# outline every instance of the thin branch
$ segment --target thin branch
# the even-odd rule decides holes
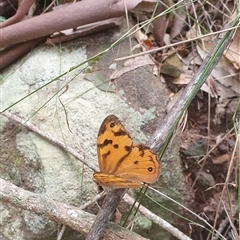
[[[13,62],[23,56],[27,53],[29,52],[35,47],[45,41],[45,38],[40,38],[36,39],[15,45],[10,48],[4,50],[0,52],[0,70],[2,70],[8,66]]]
[[[103,0],[99,1],[93,0],[86,1],[82,1],[78,2],[59,8],[54,11],[43,14],[30,19],[25,20],[9,26],[2,28],[3,23],[0,23],[1,33],[1,37],[0,48],[6,48],[15,44],[50,35],[55,32],[78,27],[83,25],[100,21],[112,18],[121,17],[125,15],[125,6],[123,0]],[[132,10],[141,0],[132,0],[126,2],[127,4],[128,11]]]
[[[22,20],[29,10],[32,5],[37,1],[35,0],[23,0],[17,10],[16,14],[10,18],[5,21],[1,23],[0,28],[3,28],[18,22]]]
[[[133,54],[129,56],[121,57],[115,59],[114,61],[117,62],[122,61],[126,61],[126,60],[141,56],[152,53],[154,53],[158,52],[162,50],[172,48],[181,45],[198,40],[212,36],[214,36],[218,34],[226,32],[230,30],[235,30],[239,27],[238,26],[234,26],[236,27],[233,27],[210,33],[199,36],[185,40],[170,44],[165,46],[159,47],[141,52]]]
[[[5,180],[0,178],[0,201],[10,203],[20,208],[28,210],[36,213],[43,214],[52,220],[62,224],[70,227],[75,230],[87,234],[94,220],[95,216],[80,209],[76,207],[72,206],[50,199],[46,197],[42,194],[38,194],[30,192],[16,186]],[[121,227],[111,223],[106,230],[105,234],[103,235],[103,239],[115,239],[119,240],[126,239],[141,240],[145,240],[147,239],[140,236],[135,233],[125,229]]]
[[[145,216],[161,227],[166,230],[171,234],[181,240],[191,240],[191,238],[190,238],[186,235],[163,219],[153,213],[143,206],[139,206],[138,210]],[[123,198],[123,200],[127,202],[131,205],[135,204],[134,207],[138,207],[138,202],[133,201],[135,200],[128,195],[126,193]]]
[[[99,236],[101,236],[112,216],[119,203],[126,192],[126,189],[113,189],[115,190],[111,190],[106,196],[104,200],[102,207],[98,213],[96,218],[90,230],[87,235],[86,240],[95,240],[99,239]],[[114,208],[114,212],[113,210]]]
[[[83,163],[87,166],[94,171],[99,171],[98,167],[85,159],[84,156],[78,153],[73,149],[69,147],[64,143],[53,137],[48,133],[44,132],[32,124],[21,118],[9,112],[3,112],[2,115],[16,122],[17,123],[22,125],[31,131],[46,139],[53,144],[57,146],[65,151],[69,153],[77,159]]]
[[[118,17],[120,18],[113,18],[97,22],[89,24],[84,25],[79,27],[75,29],[69,29],[56,33],[55,33],[47,40],[47,44],[55,44],[60,43],[78,38],[82,36],[86,36],[86,35],[102,31],[106,29],[113,28],[120,25],[123,21],[123,17]]]
[[[208,229],[212,229],[214,231],[213,227],[206,221],[208,220],[206,220],[199,215],[194,212],[180,203],[176,201],[170,197],[159,191],[158,191],[155,189],[151,187],[148,187],[153,191],[154,191],[160,195],[174,203],[187,211],[200,220],[204,223],[210,228]],[[216,234],[218,234],[218,236],[220,236],[222,240],[226,240],[226,238],[219,233],[219,232],[215,230]],[[204,227],[203,225],[198,224],[199,226]]]
[[[234,162],[234,157],[237,151],[238,146],[239,142],[239,137],[237,137],[235,146],[234,147],[231,159],[229,163],[227,174],[226,179],[225,177],[225,182],[221,193],[219,201],[216,212],[214,220],[213,228],[215,229],[217,224],[217,221],[219,217],[220,209],[222,205],[224,194],[226,194],[228,186],[229,180],[233,170],[233,166],[235,161]],[[212,232],[211,236],[212,235],[211,239],[213,239],[214,235]],[[240,120],[239,123],[237,124],[240,124]],[[239,133],[238,134],[239,136]]]

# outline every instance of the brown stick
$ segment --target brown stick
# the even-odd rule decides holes
[[[38,128],[37,127],[26,120],[23,119],[9,112],[3,112],[2,115],[26,127],[27,128],[45,139],[46,139],[53,144],[66,151],[80,161],[81,161],[92,170],[97,171],[99,170],[97,166],[90,161],[86,160],[85,159],[83,155],[78,153],[73,149],[68,146],[63,142],[60,141],[60,140],[53,137],[50,134],[43,131]]]
[[[112,19],[106,20],[99,22],[90,24],[78,27],[76,30],[66,30],[67,32],[71,32],[66,34],[61,32],[52,36],[47,40],[47,44],[56,44],[60,42],[62,43],[63,42],[67,41],[72,40],[79,37],[94,33],[99,32],[106,29],[112,28],[118,26],[122,23],[123,18],[116,18]]]
[[[106,195],[102,208],[98,213],[96,218],[90,230],[87,235],[86,240],[98,240],[103,233],[106,227],[119,203],[126,192],[126,189],[116,189],[111,191]]]
[[[5,51],[0,52],[0,70],[4,69],[6,67],[14,61],[21,57],[30,51],[36,46],[42,42],[43,42],[43,39],[41,37],[40,39],[36,39],[29,41],[25,43],[21,43],[16,45],[9,49],[3,50]]]
[[[89,0],[87,1],[83,1],[68,5],[51,12],[35,17],[28,19],[7,27],[1,29],[1,37],[0,48],[6,48],[15,44],[46,36],[59,31],[72,28],[76,28],[79,26],[103,20],[123,16],[125,13],[125,8],[126,6],[128,11],[132,10],[141,0],[133,0],[129,1],[117,0],[103,0],[99,1],[93,0]],[[126,5],[123,3],[126,2]]]
[[[35,0],[23,0],[17,10],[16,14],[12,17],[3,22],[0,26],[0,28],[3,28],[13,24],[20,21],[21,20],[22,20],[29,10],[32,5],[37,1]]]
[[[115,18],[107,20],[106,20],[99,22],[86,25],[80,27],[75,30],[77,31],[70,30],[65,30],[71,34],[61,34],[61,32],[48,39],[46,43],[49,44],[58,44],[56,43],[72,40],[78,37],[104,30],[110,28],[116,27],[122,23],[123,18]],[[0,53],[0,70],[2,70],[7,67],[13,62],[26,54],[36,46],[42,42],[47,38],[45,37],[46,38],[42,38],[31,40],[25,43],[20,43],[4,50]]]
[[[49,199],[42,194],[38,194],[27,191],[12,184],[11,183],[0,178],[0,199],[2,202],[9,203],[21,208],[38,213],[43,214],[52,220],[60,223],[70,227],[75,230],[86,234],[91,226],[95,216],[94,215],[81,210],[76,207],[72,206],[56,201]],[[108,229],[106,230],[106,234],[104,234],[103,239],[115,239],[119,240],[123,239],[146,240],[146,239],[132,232],[114,224],[110,224]]]

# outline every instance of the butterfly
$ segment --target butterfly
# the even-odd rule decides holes
[[[93,174],[95,179],[100,185],[106,189],[127,188],[137,188],[142,187],[144,183],[151,184],[157,181],[160,174],[160,164],[157,155],[152,152],[150,148],[142,144],[134,144],[130,135],[117,117],[113,115],[109,115],[103,122],[99,130],[97,141],[97,152],[100,171]]]

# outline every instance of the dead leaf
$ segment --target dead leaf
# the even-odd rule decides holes
[[[237,104],[239,100],[240,96],[240,83],[239,74],[233,66],[231,62],[223,55],[219,62],[213,70],[210,76],[212,85],[217,96],[217,103],[215,111],[215,115],[213,121],[216,125],[221,124],[221,118],[224,117],[227,112],[231,113],[235,112]],[[206,57],[207,53],[212,47],[213,43],[208,41],[204,41],[204,45],[205,49],[204,50],[201,44],[197,44],[197,49],[199,54],[203,59]]]
[[[53,33],[49,39],[48,38],[47,44],[53,43],[54,44],[59,43],[57,42],[62,42],[74,39],[75,38],[96,32],[102,31],[102,30],[115,27],[121,25],[123,21],[123,18],[121,17],[117,18],[113,18],[88,24],[81,26],[80,26],[75,29],[69,29],[63,30],[59,32]]]
[[[125,61],[124,66],[124,67],[115,71],[110,77],[111,80],[114,79],[118,78],[125,73],[126,73],[142,66],[149,65],[155,65],[154,61],[146,54],[146,55],[141,56],[130,59]]]
[[[84,78],[94,83],[95,86],[100,90],[106,92],[111,92],[115,93],[115,89],[114,91],[113,86],[110,86],[110,81],[105,79],[101,73],[99,72],[93,72],[95,73],[86,74]]]
[[[225,57],[232,63],[235,68],[235,69],[239,70],[240,68],[240,28],[237,29],[232,42],[228,48],[225,52]]]
[[[191,71],[186,71],[185,73],[181,73],[179,77],[178,78],[174,78],[171,82],[174,84],[182,85],[186,85],[190,82],[193,77],[193,72]],[[203,84],[200,89],[205,92],[209,93],[212,96],[210,97],[214,97],[217,95],[212,91],[214,90],[210,87],[209,87],[207,83],[203,83]],[[208,82],[207,80],[206,82]]]
[[[226,86],[226,88],[229,88],[236,92],[238,94],[240,94],[240,83],[239,74],[234,68],[230,61],[223,55],[222,57],[216,66],[213,70],[211,74],[215,79],[215,80],[219,82],[224,86]],[[211,48],[213,44],[214,43],[208,42],[210,41],[206,41],[204,42],[206,49],[205,51],[201,46],[202,45],[197,45],[197,48],[198,52],[202,58],[203,59],[206,57],[207,53]]]
[[[212,159],[213,164],[221,164],[225,162],[229,162],[230,161],[230,157],[228,153],[227,153],[225,154],[224,154],[216,158]]]
[[[153,12],[155,6],[157,2],[157,0],[144,0],[140,2],[131,12],[135,14],[142,14],[147,12],[148,13]]]
[[[168,13],[170,14],[166,14],[155,19],[152,24],[153,26],[153,35],[155,40],[158,44],[160,46],[164,46],[164,36],[168,27],[172,24],[173,17],[173,13]],[[160,14],[166,10],[166,7],[162,4],[159,1],[159,4],[156,10],[155,15],[156,16]],[[168,5],[170,7],[172,4],[172,2],[170,1],[164,1],[164,3]]]
[[[215,115],[213,119],[214,124],[219,125],[217,124],[221,124],[221,119],[224,115],[225,117],[226,112],[233,113],[237,109],[237,105],[239,100],[240,95],[237,95],[235,91],[234,92],[231,88],[227,88],[217,81],[215,81],[214,84],[214,88],[218,96],[217,103],[215,111]]]
[[[179,3],[178,7],[175,12],[170,32],[170,39],[173,39],[182,32],[183,27],[185,23],[185,21],[184,23],[187,13],[186,11],[183,11],[183,6],[185,3],[181,2],[183,3]]]

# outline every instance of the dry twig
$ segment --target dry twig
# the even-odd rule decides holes
[[[48,198],[42,194],[38,194],[30,192],[16,186],[5,180],[0,178],[0,201],[10,203],[18,207],[37,213],[43,214],[52,220],[62,224],[70,227],[75,230],[79,232],[87,233],[89,230],[94,220],[95,216],[80,209],[76,207],[65,204]],[[123,228],[114,224],[109,224],[108,228],[103,236],[103,239],[124,239],[143,240],[147,239],[138,235],[133,232]]]
[[[62,7],[54,11],[43,14],[30,19],[25,20],[17,23],[13,25],[8,26],[1,29],[1,37],[0,48],[4,49],[16,44],[38,38],[51,35],[55,32],[73,28],[100,21],[113,18],[121,17],[125,15],[125,6],[124,1],[120,0],[103,0],[99,1],[91,0],[86,1],[82,1]],[[127,1],[127,4],[126,4],[128,11],[132,10],[141,0]],[[0,23],[0,27],[1,27],[3,23]]]

